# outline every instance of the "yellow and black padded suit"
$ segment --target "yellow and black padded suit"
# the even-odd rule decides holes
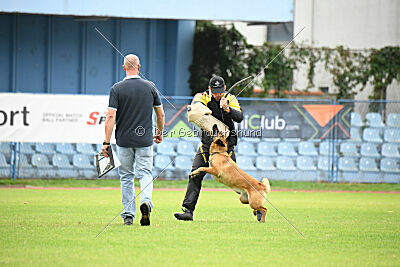
[[[200,102],[207,106],[208,102],[210,102],[212,97],[212,95],[211,90],[204,91],[206,92],[196,94],[192,101],[192,105],[193,104],[197,102]],[[237,99],[234,95],[228,94],[226,98],[227,98],[229,107],[235,109],[239,111],[241,111],[241,109],[239,103]]]

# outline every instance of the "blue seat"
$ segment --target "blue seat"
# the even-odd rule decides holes
[[[398,113],[390,113],[387,118],[387,126],[395,128],[400,128],[400,114]]]
[[[274,164],[273,160],[271,157],[259,156],[256,160],[256,168],[265,171],[272,171],[276,170],[276,168]]]
[[[0,142],[0,153],[9,154],[11,150],[11,146],[9,142]]]
[[[380,114],[375,112],[370,112],[372,113],[367,113],[365,119],[366,117],[366,125],[371,127],[380,128],[385,126],[382,121],[382,118]]]
[[[371,158],[367,158],[363,157],[362,159],[361,157],[359,164],[359,168],[361,171],[370,172],[379,172],[378,166],[377,165],[375,159]]]
[[[400,158],[399,147],[399,145],[392,143],[384,143],[382,146],[382,150],[381,152],[382,156],[390,158]]]
[[[84,154],[75,154],[73,157],[73,166],[75,166],[80,169],[94,169],[94,167],[90,162],[89,158]]]
[[[68,143],[57,143],[56,146],[56,152],[63,154],[71,155],[76,153],[74,148],[73,148],[72,144]]]
[[[339,170],[343,171],[358,172],[358,167],[354,158],[352,157],[342,157],[340,158],[339,159],[338,166]]]
[[[178,143],[177,150],[178,154],[192,156],[194,156],[196,152],[195,151],[193,146],[192,143],[183,141],[181,141]]]
[[[251,156],[255,156],[256,154],[254,147],[252,143],[244,142],[239,142],[237,148],[238,154],[241,155]]]
[[[8,168],[11,166],[7,163],[6,158],[1,152],[0,154],[0,168]]]
[[[27,157],[23,154],[19,154],[21,155],[17,155],[17,163],[19,167],[19,176],[23,178],[32,178],[37,176],[36,168],[35,170],[32,165],[29,163]]]
[[[257,151],[259,155],[274,156],[278,155],[277,154],[275,150],[275,145],[273,143],[265,142],[259,142],[257,146]]]
[[[92,144],[82,143],[77,143],[76,148],[77,152],[82,154],[89,155],[95,155],[96,153],[96,152],[93,148]]]
[[[297,158],[296,163],[298,169],[304,171],[313,171],[317,169],[312,158],[307,156],[301,156]]]
[[[35,148],[36,151],[42,154],[54,154],[55,152],[55,150],[53,144],[49,143],[36,143]]]
[[[296,154],[293,144],[288,142],[280,142],[278,146],[278,154],[285,156],[297,156],[297,152]]]
[[[32,148],[32,144],[30,143],[21,143],[20,150],[20,152],[24,154],[28,154],[30,155],[35,153],[35,152]]]
[[[361,143],[361,148],[360,150],[361,156],[366,157],[380,158],[381,155],[378,152],[376,144],[370,143],[363,143],[362,145]]]
[[[351,126],[354,127],[362,127],[363,125],[362,119],[360,114],[355,112],[351,112]]]
[[[254,144],[259,142],[262,140],[258,137],[242,137],[240,140],[241,143],[242,141],[245,142],[252,143]]]
[[[190,158],[186,156],[177,156],[175,159],[175,168],[179,170],[190,171],[191,171],[192,167],[192,162],[191,158]]]
[[[296,170],[296,168],[294,164],[292,159],[288,157],[284,156],[279,156],[277,159],[277,168],[281,170],[288,170],[292,171]],[[282,178],[284,178],[283,176]]]
[[[256,170],[256,168],[254,166],[253,162],[251,158],[246,156],[237,156],[236,162],[241,169],[245,171],[249,171]]]
[[[319,157],[318,159],[318,163],[317,165],[319,170],[326,171],[330,170],[329,169],[329,158],[327,157]]]
[[[174,170],[172,161],[170,157],[165,155],[156,155],[154,159],[154,166],[159,169],[161,170],[165,169],[166,170]]]
[[[319,154],[323,156],[329,156],[330,154],[330,152],[332,148],[329,147],[335,145],[332,143],[331,145],[330,143],[325,141],[325,142],[320,143],[319,146]]]
[[[156,150],[158,154],[161,154],[171,156],[175,156],[177,154],[174,149],[174,144],[170,142],[162,142],[161,144],[157,144],[156,146]]]
[[[354,143],[343,143],[341,144],[340,145],[340,153],[344,155],[345,156],[349,156],[358,157],[359,155],[357,147],[358,146]]]
[[[380,133],[379,129],[371,128],[365,128],[363,132],[363,140],[367,142],[378,143],[382,143],[383,141],[381,137],[380,138]]]
[[[362,140],[359,128],[351,127],[350,130],[350,141],[355,142],[362,142]]]
[[[387,158],[382,158],[380,164],[380,168],[382,172],[383,176],[383,181],[381,182],[390,183],[399,183],[400,181],[400,166],[399,168],[400,161],[399,159]]]
[[[62,154],[55,154],[54,156],[53,154],[52,161],[53,165],[59,168],[60,169],[72,169],[73,167],[70,163],[68,157],[66,155]]]
[[[51,169],[52,167],[49,163],[49,161],[47,157],[45,155],[41,154],[34,154],[32,157],[32,165],[38,168],[46,168]]]
[[[314,145],[314,143],[307,141],[303,142],[300,142],[298,146],[298,151],[300,155],[309,156],[318,156],[318,153]]]
[[[380,167],[383,172],[398,173],[400,173],[400,170],[399,165],[400,161],[398,159],[386,158],[382,158],[380,163]],[[399,177],[400,179],[400,176]]]
[[[384,138],[385,142],[392,143],[400,143],[400,129],[386,129],[384,132]]]

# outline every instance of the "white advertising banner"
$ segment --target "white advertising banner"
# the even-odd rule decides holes
[[[104,125],[108,104],[108,96],[88,95],[35,94],[15,93],[0,93],[0,142],[56,142],[79,143],[102,143],[104,139]],[[111,142],[115,143],[114,134]]]

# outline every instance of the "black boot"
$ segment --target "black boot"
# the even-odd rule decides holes
[[[182,208],[183,213],[175,213],[174,215],[176,219],[180,220],[189,221],[193,221],[193,211],[190,210],[185,208]]]

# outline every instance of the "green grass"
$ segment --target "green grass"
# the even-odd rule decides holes
[[[153,191],[155,206],[150,227],[140,227],[137,217],[131,227],[122,225],[122,219],[118,217],[114,222],[98,239],[93,238],[121,209],[119,190],[50,190],[4,189],[0,190],[0,264],[45,266],[56,265],[66,266],[87,265],[115,266],[119,265],[164,266],[214,265],[245,266],[283,265],[332,266],[400,266],[400,194],[301,192],[271,192],[269,200],[304,233],[307,239],[303,239],[270,207],[268,212],[266,224],[258,223],[247,205],[240,204],[237,194],[230,192],[201,192],[194,222],[180,222],[173,219],[173,213],[179,210],[185,192],[163,191]]]
[[[331,183],[321,182],[317,183],[311,182],[300,182],[276,181],[270,181],[273,189],[309,190],[328,190],[351,191],[381,191],[400,192],[400,184],[362,184],[340,183]],[[8,179],[0,179],[0,186],[32,186],[55,187],[120,187],[119,180],[115,179],[95,179],[91,180],[73,179],[20,179],[16,180]],[[159,188],[186,188],[187,184],[187,180],[170,181],[158,179],[154,181],[154,187]],[[219,183],[214,180],[208,180],[203,182],[203,186],[206,188],[226,188],[223,184]]]

